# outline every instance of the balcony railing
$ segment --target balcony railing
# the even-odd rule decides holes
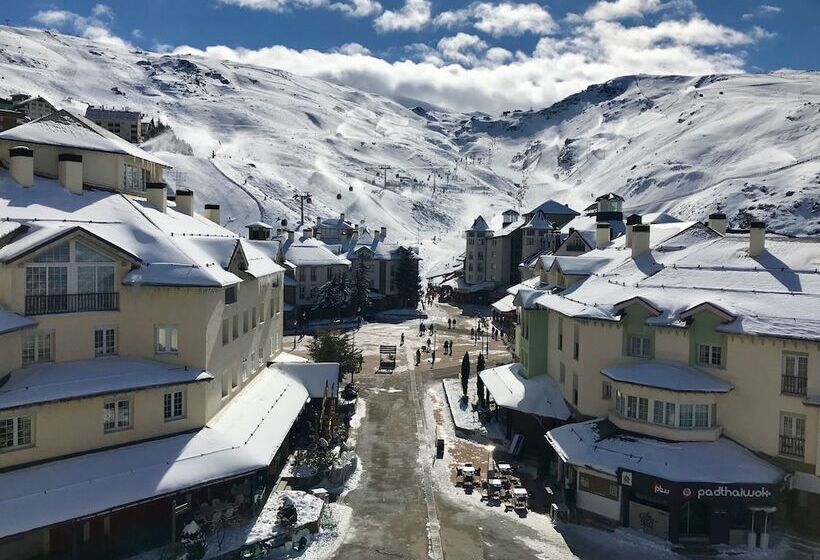
[[[791,375],[782,375],[781,390],[782,394],[805,396],[807,395],[807,377],[803,377]]]
[[[780,437],[780,454],[802,459],[804,457],[805,443],[805,439],[782,435]]]
[[[107,293],[61,294],[51,295],[25,295],[25,315],[38,315],[85,312],[106,311],[115,311],[119,309],[119,296],[118,292]]]

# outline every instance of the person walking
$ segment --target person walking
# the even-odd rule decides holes
[[[420,363],[421,359],[421,353],[420,349],[417,348],[416,353],[416,360],[415,364],[417,367]]]
[[[448,329],[450,329],[452,324],[452,321],[449,317],[448,319]]]
[[[405,341],[405,337],[404,333],[401,333],[400,340],[400,345],[403,346]]]
[[[431,338],[428,337],[427,342],[426,340],[426,345],[428,349],[428,352],[432,345],[432,341]]]
[[[434,366],[436,358],[436,350],[434,347],[432,351],[431,362],[431,370],[433,366]]]
[[[443,344],[444,352],[444,356],[448,355],[448,351],[449,345],[448,341],[445,340]]]

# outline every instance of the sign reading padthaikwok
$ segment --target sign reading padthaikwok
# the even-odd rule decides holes
[[[636,492],[669,502],[683,502],[692,500],[712,502],[733,501],[739,501],[751,505],[767,505],[775,502],[780,489],[780,485],[744,483],[675,482],[633,471],[622,470],[619,477],[622,484],[626,481]]]

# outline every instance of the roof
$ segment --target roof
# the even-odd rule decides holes
[[[219,480],[244,475],[267,467],[287,436],[308,398],[308,391],[300,382],[272,367],[259,372],[248,386],[199,431],[72,457],[0,474],[0,538],[103,512],[140,501],[148,500]]]
[[[120,357],[108,357],[89,360],[40,364],[12,371],[9,375],[8,381],[0,386],[0,410],[71,399],[85,398],[106,394],[143,389],[160,386],[184,384],[212,380],[213,376],[201,369],[144,359]]]
[[[12,312],[0,307],[0,335],[31,327],[36,325],[35,321],[31,319]],[[0,386],[0,391],[2,391],[2,386]]]
[[[277,360],[272,367],[299,382],[306,388],[311,398],[319,398],[335,396],[339,388],[340,366],[337,362],[318,363],[298,361],[292,361],[291,357],[287,356],[282,360]]]
[[[507,313],[515,311],[515,307],[513,303],[514,298],[514,294],[508,294],[499,300],[493,303],[492,306],[495,310],[501,313]]]
[[[547,200],[525,214],[534,214],[540,211],[546,214],[559,215],[568,215],[577,216],[580,214],[569,207],[554,200]]]
[[[474,221],[470,228],[466,231],[473,231],[482,232],[491,231],[490,227],[482,216],[478,216]]]
[[[258,221],[246,225],[245,227],[248,228],[255,228],[272,229],[270,230],[275,229],[274,227],[267,223],[262,221]]]
[[[241,278],[226,269],[239,244],[249,262],[248,273],[257,276],[282,269],[254,242],[249,242],[198,214],[188,216],[169,204],[165,213],[155,209],[143,198],[121,193],[86,188],[81,196],[71,194],[56,181],[37,177],[30,188],[21,188],[4,170],[0,170],[0,212],[8,221],[0,222],[0,230],[18,224],[12,241],[0,247],[0,262],[8,262],[22,258],[52,242],[70,235],[80,235],[121,254],[135,266],[122,280],[127,285],[222,287],[241,282]],[[271,244],[264,247],[278,248],[278,242],[263,242]]]
[[[554,224],[549,220],[544,212],[539,209],[528,222],[524,226],[523,224],[523,229],[548,229],[550,230],[555,229]]]
[[[297,266],[350,266],[350,261],[346,258],[336,254],[323,242],[313,237],[296,237],[291,241],[285,236],[281,237],[282,249],[285,259]]]
[[[597,201],[604,200],[617,200],[624,201],[624,198],[614,193],[610,192],[603,195],[598,196],[595,200]]]
[[[470,292],[470,293],[493,289],[495,286],[495,282],[482,282],[474,284],[467,284],[463,276],[458,276],[442,283],[441,286],[451,288],[456,291]]]
[[[678,392],[723,393],[729,392],[733,388],[731,384],[694,367],[675,362],[655,360],[648,360],[609,365],[602,369],[601,373],[614,381]]]
[[[335,218],[325,218],[318,221],[316,227],[331,229],[337,229],[345,231],[351,231],[355,229],[352,223],[346,220],[341,219],[341,217],[337,217]]]
[[[138,111],[133,111],[129,110],[89,106],[86,110],[85,116],[89,119],[130,120],[138,120],[142,118],[142,113]]]
[[[65,110],[60,110],[30,122],[25,123],[0,133],[0,140],[5,140],[24,143],[30,143],[128,155],[170,168],[170,164],[130,143],[116,135],[106,130],[84,117],[79,116]]]
[[[564,275],[589,275],[604,267],[612,261],[608,258],[591,256],[587,253],[576,257],[570,256],[542,255],[541,262],[544,270],[550,270],[553,266],[557,266]]]
[[[710,442],[669,442],[622,432],[605,420],[598,419],[585,422],[565,425],[549,431],[546,435],[547,440],[565,462],[617,476],[619,469],[635,471],[674,482],[740,484],[776,484],[782,481],[785,473],[777,467],[759,458],[750,451],[726,438],[722,437]]]
[[[560,388],[554,379],[546,375],[541,375],[530,378],[523,377],[524,367],[519,363],[513,363],[494,368],[483,370],[479,375],[498,406],[540,416],[565,420],[570,417],[570,412],[565,403]]]

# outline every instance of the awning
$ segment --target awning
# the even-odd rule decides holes
[[[529,379],[523,376],[524,369],[521,363],[514,363],[481,371],[479,375],[498,406],[538,416],[565,420],[570,417],[570,412],[564,401],[560,388],[553,378],[546,375],[540,375]]]
[[[463,277],[457,277],[442,283],[442,287],[449,287],[456,291],[463,292],[473,293],[486,290],[492,290],[496,285],[492,282],[483,282],[475,284],[467,284]]]
[[[35,326],[37,323],[33,320],[7,310],[0,307],[0,335],[11,332]],[[4,224],[0,221],[0,228]]]
[[[681,392],[725,393],[734,388],[731,384],[696,368],[676,362],[649,360],[617,364],[604,367],[600,372],[605,376],[614,381],[671,391]]]
[[[274,366],[259,373],[252,382],[202,429],[196,432],[82,455],[0,474],[0,538],[71,520],[95,515],[197,486],[244,475],[267,467],[285,439],[308,399],[310,393],[299,380]]]
[[[565,425],[549,431],[545,437],[564,462],[616,476],[620,469],[633,471],[675,482],[688,482],[738,484],[777,484],[783,480],[784,472],[776,466],[765,461],[737,443],[723,437],[707,442],[670,442],[623,432],[607,420],[598,419],[590,421]]]
[[[492,304],[492,307],[497,311],[501,313],[509,313],[515,311],[515,305],[513,304],[514,296],[510,294],[497,301]]]

